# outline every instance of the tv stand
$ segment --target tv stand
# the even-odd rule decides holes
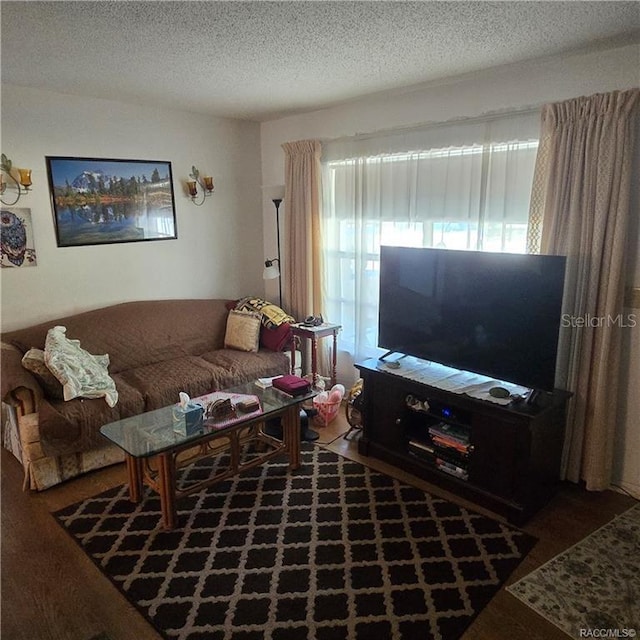
[[[550,394],[536,394],[534,400],[503,405],[444,390],[392,373],[375,358],[356,365],[364,382],[362,396],[363,429],[358,451],[363,455],[376,457],[504,516],[515,524],[522,524],[551,498],[557,486],[564,435],[566,405],[571,393],[557,390]]]
[[[531,389],[526,398],[525,402],[529,405],[536,406],[538,402],[538,399],[542,397],[542,391],[535,389]]]

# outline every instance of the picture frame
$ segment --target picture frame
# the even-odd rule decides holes
[[[45,156],[58,247],[63,247],[177,239],[175,204],[171,163],[167,161]]]
[[[31,208],[11,207],[1,207],[0,212],[1,225],[0,238],[0,268],[19,268],[37,265],[36,252],[33,237],[33,230],[31,212]]]

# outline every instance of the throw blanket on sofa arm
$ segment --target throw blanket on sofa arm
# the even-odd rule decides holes
[[[23,353],[13,345],[1,342],[2,375],[0,377],[0,391],[2,401],[15,406],[17,413],[23,415],[38,412],[41,437],[41,445],[45,454],[60,455],[90,448],[104,446],[104,441],[96,430],[83,430],[59,414],[45,397],[42,387],[34,375],[22,366]],[[114,411],[112,419],[118,419],[118,414]],[[82,404],[77,409],[82,412]]]

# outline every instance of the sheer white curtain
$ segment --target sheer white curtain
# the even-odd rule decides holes
[[[539,131],[539,115],[532,112],[495,119],[440,126],[326,143],[323,148],[323,180],[322,245],[324,272],[323,283],[323,306],[328,318],[343,325],[340,346],[357,360],[383,353],[377,346],[378,296],[380,244],[394,245],[525,252],[529,202]]]

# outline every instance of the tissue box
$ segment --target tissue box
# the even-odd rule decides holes
[[[188,403],[186,407],[176,406],[173,410],[173,431],[184,436],[191,436],[203,432],[203,407],[195,403]]]

